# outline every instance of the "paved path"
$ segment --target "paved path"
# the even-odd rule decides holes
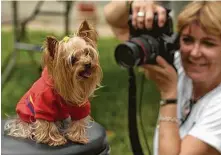
[[[94,15],[89,14],[91,15],[80,14],[78,10],[78,5],[82,2],[78,1],[73,3],[73,8],[70,14],[70,30],[71,32],[76,31],[81,21],[87,16],[91,21],[95,21],[96,19],[96,28],[100,36],[106,36],[104,37],[113,36],[113,34],[110,28],[106,22],[104,18],[103,12],[103,8],[107,1],[97,2],[96,5],[96,14]],[[29,23],[28,28],[31,29],[49,31],[55,31],[59,33],[64,32],[64,18],[60,16],[48,16],[38,15],[34,20]],[[2,1],[2,28],[5,29],[9,28],[9,30],[12,26],[12,11],[11,2],[7,1]],[[23,19],[29,17],[33,11],[35,6],[39,2],[35,1],[20,1],[18,4],[18,15],[19,19]],[[60,1],[47,1],[42,5],[41,10],[53,11],[57,11],[62,12],[64,9],[64,4]]]

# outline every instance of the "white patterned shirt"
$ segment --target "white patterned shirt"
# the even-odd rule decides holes
[[[178,83],[178,92],[177,115],[179,120],[184,119],[188,110],[191,110],[187,118],[184,123],[180,125],[179,131],[181,139],[188,135],[190,135],[204,142],[217,149],[221,154],[221,84],[211,91],[198,100],[195,104],[191,104],[193,108],[189,109],[190,104],[190,100],[192,95],[192,82],[190,78],[186,75],[183,69],[180,58],[180,54],[177,52],[175,55],[175,59],[174,63],[177,69],[179,78]],[[158,125],[155,130],[154,143],[154,155],[158,155]]]

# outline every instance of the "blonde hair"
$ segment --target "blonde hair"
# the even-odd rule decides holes
[[[210,34],[215,35],[220,35],[221,37],[221,17],[220,13],[221,9],[221,1],[196,1],[189,3],[182,11],[178,17],[177,24],[177,28],[178,32],[182,32],[183,29],[187,26],[195,22],[196,23],[200,25],[204,31]]]

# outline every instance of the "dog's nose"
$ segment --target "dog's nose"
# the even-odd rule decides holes
[[[91,63],[87,63],[89,64],[85,64],[85,68],[88,68],[86,69],[91,68]]]

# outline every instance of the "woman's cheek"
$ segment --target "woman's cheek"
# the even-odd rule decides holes
[[[192,46],[190,45],[185,45],[181,44],[180,49],[181,54],[185,54],[185,55],[190,53],[190,52],[192,48]]]

